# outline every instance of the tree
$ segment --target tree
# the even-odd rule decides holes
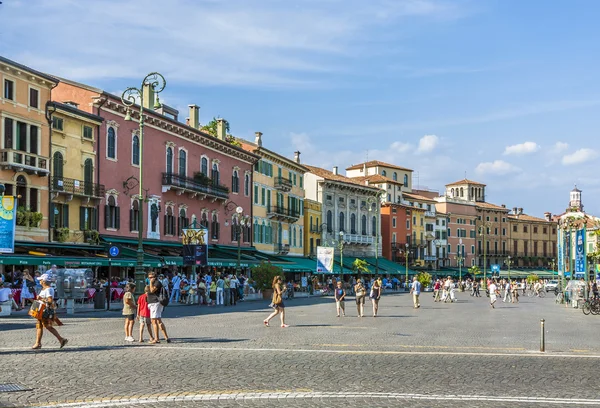
[[[213,117],[213,119],[205,125],[199,129],[204,132],[209,134],[214,137],[217,137],[217,126],[218,122],[216,117]],[[235,137],[230,134],[230,126],[228,121],[224,120],[225,124],[226,135],[225,140],[229,143],[235,146],[241,147],[241,142],[237,141]]]
[[[477,275],[481,274],[480,268],[478,266],[474,265],[468,269],[469,273],[473,275],[473,276],[477,276]]]
[[[259,264],[251,268],[251,275],[254,280],[256,285],[256,289],[262,291],[272,288],[272,284],[273,280],[276,276],[283,276],[283,269],[268,262],[263,261]]]
[[[427,272],[423,271],[421,272],[420,272],[416,275],[417,279],[421,284],[423,289],[429,287],[432,281],[432,276]]]
[[[356,258],[352,264],[352,268],[354,272],[360,274],[369,272],[368,265],[368,263],[364,260]]]

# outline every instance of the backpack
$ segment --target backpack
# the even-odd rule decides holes
[[[169,296],[167,291],[165,287],[163,286],[160,291],[158,298],[159,303],[164,307],[168,306],[169,302]]]

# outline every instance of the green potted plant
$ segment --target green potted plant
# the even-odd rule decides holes
[[[264,299],[270,299],[273,293],[272,287],[273,279],[277,276],[283,276],[283,269],[268,262],[263,261],[259,264],[251,268],[251,276],[255,283],[255,289],[261,291]]]
[[[421,284],[422,285],[422,289],[424,290],[429,287],[432,281],[432,276],[428,272],[422,271],[416,275],[417,279]]]
[[[100,239],[99,232],[96,230],[87,230],[89,231],[85,231],[85,237],[88,243],[97,245],[98,244]]]
[[[70,233],[70,232],[69,228],[64,227],[62,228],[56,228],[55,231],[55,236],[57,241],[62,243],[67,241],[69,237]]]
[[[354,272],[358,274],[369,273],[368,264],[366,261],[358,258],[356,258],[354,262],[352,264],[352,268]]]
[[[527,283],[529,284],[533,284],[538,281],[539,281],[539,279],[538,275],[534,274],[529,274],[531,275],[527,276]]]

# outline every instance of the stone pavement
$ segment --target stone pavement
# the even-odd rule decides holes
[[[350,405],[432,407],[545,406],[549,405],[600,406],[600,387],[594,375],[600,359],[600,344],[597,339],[600,317],[583,315],[581,311],[554,304],[553,298],[522,298],[519,304],[500,304],[492,311],[485,297],[476,299],[461,292],[458,304],[434,304],[430,294],[423,294],[420,309],[414,310],[409,295],[397,294],[382,297],[379,317],[373,319],[367,306],[365,318],[357,318],[354,301],[346,301],[347,317],[337,319],[332,298],[295,299],[287,302],[287,322],[292,326],[282,330],[274,319],[268,329],[261,324],[269,312],[265,302],[249,302],[226,308],[187,307],[167,308],[164,319],[174,343],[155,345],[123,342],[121,315],[111,312],[64,318],[65,325],[59,329],[71,341],[64,350],[58,350],[55,339],[46,333],[42,351],[30,350],[35,331],[33,321],[25,318],[0,319],[0,383],[18,383],[33,390],[0,394],[0,406],[125,406],[130,407],[279,406],[346,406]],[[546,319],[547,353],[539,353],[540,321]]]

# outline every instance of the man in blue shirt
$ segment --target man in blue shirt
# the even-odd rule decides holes
[[[419,298],[421,290],[421,283],[418,281],[416,275],[413,279],[413,283],[410,292],[412,293],[413,297],[414,308],[420,308]]]

